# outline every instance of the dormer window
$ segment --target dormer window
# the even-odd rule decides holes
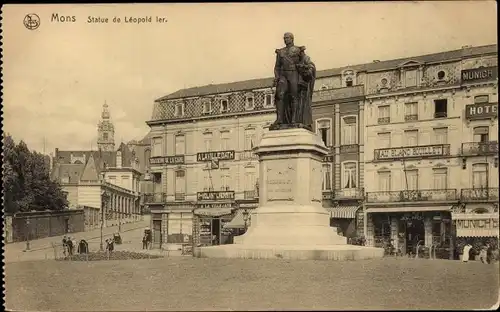
[[[220,110],[223,114],[224,113],[229,111],[228,106],[229,108],[228,104],[228,100],[226,99],[221,99],[220,102]]]
[[[353,86],[353,82],[352,77],[351,79],[350,77],[346,79],[346,87],[351,87]]]
[[[176,103],[174,107],[174,116],[176,117],[180,117],[184,116],[184,103]]]
[[[253,94],[248,94],[246,95],[245,108],[246,110],[250,110],[254,109],[255,102],[254,104],[254,98]]]
[[[265,94],[264,103],[264,107],[269,108],[274,106],[274,98],[272,94],[271,93],[267,93]]]
[[[203,103],[203,114],[210,114],[212,111],[212,107],[211,103],[212,104],[210,100],[205,100]]]

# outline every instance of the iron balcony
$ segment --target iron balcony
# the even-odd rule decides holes
[[[253,190],[249,190],[251,191],[244,191],[244,199],[254,199],[258,198],[258,196],[257,191]]]
[[[482,188],[470,188],[462,189],[461,192],[461,200],[465,202],[484,201],[498,201],[499,197],[499,188],[497,187],[495,188],[486,187]]]
[[[494,155],[498,154],[498,141],[491,141],[487,142],[472,142],[462,143],[462,147],[461,150],[462,156],[479,156]]]
[[[176,191],[175,196],[175,201],[184,201],[186,196],[186,194],[184,193],[177,193]]]
[[[336,199],[362,199],[364,195],[364,192],[362,188],[354,188],[352,189],[339,189],[333,190],[333,198]]]
[[[413,190],[391,191],[368,192],[366,198],[366,203],[380,203],[403,202],[421,202],[444,201],[453,201],[458,200],[457,195],[457,189],[428,189],[426,190]]]
[[[166,201],[166,194],[164,193],[151,193],[149,194],[144,194],[144,203],[147,204],[158,204],[165,203]]]

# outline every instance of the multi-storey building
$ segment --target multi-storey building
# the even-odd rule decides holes
[[[314,131],[320,135],[325,145],[330,149],[330,153],[325,157],[323,165],[323,206],[331,213],[331,225],[336,227],[344,236],[351,237],[363,233],[363,220],[364,216],[362,207],[363,193],[363,155],[364,151],[363,136],[364,87],[356,83],[356,72],[350,69],[330,71],[331,76],[327,79],[319,79],[319,89],[314,93],[312,110]]]
[[[496,146],[488,141],[496,139],[496,102],[496,77],[491,77],[478,84],[464,84],[462,78],[473,72],[484,72],[478,66],[497,67],[496,45],[472,48],[466,47],[459,50],[380,63],[366,71],[365,142],[365,233],[369,244],[376,245],[391,242],[398,249],[405,253],[416,253],[420,245],[428,247],[447,246],[451,257],[453,253],[453,239],[456,227],[451,212],[463,206],[463,195],[467,194],[473,180],[473,170],[485,170],[490,167],[484,157],[479,161],[475,155],[465,164],[467,156],[463,155],[471,141],[474,131],[478,131],[476,139],[489,142],[481,146]],[[480,137],[480,133],[487,133],[482,121],[476,121],[478,129],[466,120],[473,110],[489,110],[489,132],[494,131],[495,135]],[[480,104],[474,104],[472,94],[482,95]],[[498,172],[495,172],[496,182],[490,182],[491,187],[498,186]],[[492,156],[489,164],[495,163]],[[486,179],[484,175],[480,175],[481,179]]]
[[[152,119],[148,124],[151,128],[151,150],[150,169],[153,182],[153,193],[145,195],[145,202],[151,210],[151,219],[155,245],[168,244],[181,244],[193,241],[193,232],[195,242],[212,243],[212,237],[221,243],[229,237],[228,228],[238,220],[242,221],[241,214],[236,208],[253,208],[257,206],[258,172],[258,161],[252,150],[264,132],[274,120],[274,97],[270,79],[261,79],[220,85],[212,85],[178,91],[155,101]],[[238,216],[231,224],[226,224],[233,219],[234,214]]]

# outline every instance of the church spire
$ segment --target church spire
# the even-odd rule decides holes
[[[114,130],[114,126],[110,119],[110,111],[109,113],[107,102],[105,101],[102,108],[101,119],[98,125],[98,139],[97,141],[98,149],[104,151],[115,151]]]

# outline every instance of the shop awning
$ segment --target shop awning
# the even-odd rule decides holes
[[[369,213],[377,213],[400,212],[415,212],[436,211],[449,211],[451,210],[451,206],[432,206],[428,207],[422,206],[391,206],[387,207],[366,207],[366,212]]]
[[[201,216],[214,217],[219,217],[229,215],[232,213],[232,208],[198,208],[193,211],[193,214]]]
[[[457,237],[495,237],[499,236],[499,213],[452,213],[452,220],[454,221],[456,228],[456,233]]]
[[[329,213],[330,211],[330,217],[332,218],[345,219],[355,219],[357,210],[361,207],[359,206],[340,206],[336,207],[330,207],[326,208]]]
[[[245,224],[242,210],[238,210],[236,214],[232,220],[224,225],[224,228],[235,229],[241,229],[245,227]]]

